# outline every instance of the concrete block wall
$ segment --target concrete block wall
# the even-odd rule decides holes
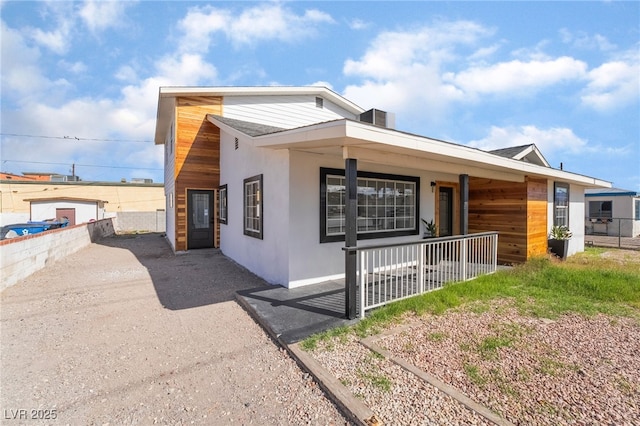
[[[157,210],[159,211],[143,212],[117,212],[115,227],[117,233],[136,232],[166,232],[166,216],[164,210]]]
[[[63,258],[105,237],[115,233],[113,219],[105,219],[97,221],[48,231],[37,234],[0,241],[0,270],[1,276],[0,287],[1,291],[43,268],[49,263]]]

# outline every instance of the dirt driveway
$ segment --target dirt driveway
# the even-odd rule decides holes
[[[214,250],[201,250],[174,257],[163,238],[157,234],[108,238],[48,267],[1,293],[1,377],[0,414],[1,424],[39,424],[31,418],[47,418],[46,424],[261,424],[345,424],[345,420],[312,380],[279,348],[235,301],[235,291],[264,285],[260,279],[238,267]]]

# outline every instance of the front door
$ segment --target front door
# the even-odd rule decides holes
[[[449,187],[439,187],[439,221],[438,228],[440,237],[449,236],[453,235],[453,188]]]
[[[62,221],[67,220],[69,226],[75,225],[75,208],[56,208],[56,220],[58,221]]]
[[[188,249],[206,248],[210,248],[214,247],[214,217],[214,191],[210,190],[187,190],[187,217],[188,235],[187,237]]]

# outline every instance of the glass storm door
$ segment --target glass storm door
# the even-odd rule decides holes
[[[214,247],[214,191],[204,190],[187,190],[188,240],[188,249],[206,248],[210,248]]]
[[[453,188],[449,187],[439,187],[439,223],[438,225],[440,237],[449,236],[453,235]]]

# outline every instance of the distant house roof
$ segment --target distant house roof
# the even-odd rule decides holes
[[[613,188],[605,190],[593,188],[585,189],[585,197],[590,197],[613,196],[621,196],[640,197],[640,192],[628,190],[617,188]]]
[[[547,167],[550,167],[550,165],[536,146],[535,144],[529,144],[520,146],[510,147],[489,151],[490,153],[504,157],[523,161]]]
[[[4,180],[25,181],[32,181],[37,180],[34,178],[29,176],[25,176],[13,174],[12,173],[0,172],[0,179]]]
[[[84,198],[66,197],[50,197],[48,198],[34,198],[24,199],[24,201],[29,202],[57,202],[61,201],[76,202],[91,202],[104,203],[108,203],[108,201],[97,199]]]

